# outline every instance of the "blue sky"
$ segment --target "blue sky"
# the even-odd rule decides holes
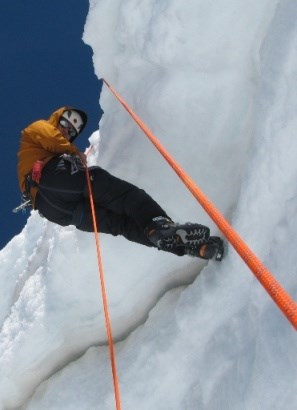
[[[20,204],[20,195],[17,178],[17,154],[19,143],[20,131],[30,123],[41,118],[46,119],[57,108],[64,105],[71,105],[82,109],[88,113],[89,123],[77,144],[83,150],[86,146],[88,137],[98,126],[100,111],[98,107],[101,85],[93,71],[91,48],[83,43],[82,36],[89,5],[89,0],[52,0],[48,1],[32,0],[28,1],[20,0],[2,0],[0,10],[1,58],[0,72],[2,97],[1,130],[2,158],[1,162],[2,188],[0,211],[1,219],[0,250],[14,236],[20,232],[25,224],[29,214],[13,214],[11,209]]]

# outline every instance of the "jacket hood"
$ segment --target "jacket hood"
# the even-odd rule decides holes
[[[57,127],[59,123],[60,118],[65,111],[70,110],[74,110],[78,112],[81,116],[83,120],[83,125],[79,134],[78,135],[82,132],[86,125],[87,121],[87,114],[83,111],[79,109],[69,106],[65,106],[58,109],[51,114],[48,120],[48,122],[52,124],[53,126]],[[73,139],[74,140],[76,137]]]

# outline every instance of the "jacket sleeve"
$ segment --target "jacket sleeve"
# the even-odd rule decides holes
[[[62,135],[59,130],[47,121],[43,120],[40,120],[33,123],[23,130],[23,135],[27,135],[33,143],[52,153],[59,154],[67,153],[71,154],[75,154],[80,151]]]

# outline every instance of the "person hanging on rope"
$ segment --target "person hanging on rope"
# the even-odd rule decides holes
[[[66,105],[52,113],[48,120],[39,120],[29,125],[22,133],[18,155],[18,174],[20,189],[26,201],[44,217],[54,223],[64,226],[73,225],[81,231],[93,232],[93,224],[85,169],[86,165],[86,156],[72,143],[85,127],[87,122],[87,114],[83,111]],[[208,227],[195,223],[178,224],[173,221],[155,200],[142,189],[112,175],[100,167],[94,166],[88,168],[91,180],[98,228],[100,232],[116,236],[121,235],[131,241],[175,254],[179,256],[188,255],[208,259],[222,260],[223,255],[223,240],[216,236],[210,236],[210,231]]]

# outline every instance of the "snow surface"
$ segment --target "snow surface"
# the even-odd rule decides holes
[[[83,38],[94,50],[94,69],[99,78],[104,77],[115,86],[179,162],[222,212],[290,294],[297,300],[296,212],[297,208],[297,75],[297,0],[222,0],[218,1],[190,0],[183,2],[176,0],[91,0]],[[145,248],[118,238],[101,235],[108,298],[114,336],[123,410],[295,410],[297,406],[297,340],[295,331],[232,248],[221,264],[177,257]],[[94,235],[76,231],[74,227],[62,228],[48,222],[33,211],[24,229],[0,252],[0,406],[1,410],[114,409],[115,405],[97,270]],[[110,171],[144,188],[178,221],[198,221],[210,225],[214,234],[219,231],[106,88],[101,101],[105,114],[101,126],[101,138],[97,131],[90,138],[96,149],[90,157],[90,164],[99,163]]]

